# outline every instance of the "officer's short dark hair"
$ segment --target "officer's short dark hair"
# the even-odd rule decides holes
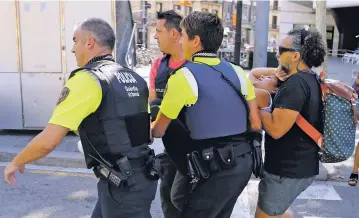
[[[217,15],[213,13],[205,12],[201,12],[195,11],[190,14],[183,19],[181,23],[181,27],[185,29],[189,39],[193,40],[196,35],[200,37],[202,47],[204,51],[216,53],[221,45],[223,38],[224,30],[221,19]]]
[[[167,30],[174,28],[180,32],[181,34],[181,29],[180,24],[183,17],[177,12],[173,10],[168,10],[170,11],[158,12],[157,13],[157,19],[164,19],[165,21],[164,27],[165,26]]]
[[[79,28],[92,34],[96,40],[99,45],[108,49],[112,51],[114,49],[115,41],[115,34],[113,29],[108,22],[104,21],[103,19],[97,18],[88,18],[79,25]]]

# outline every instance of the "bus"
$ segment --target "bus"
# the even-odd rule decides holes
[[[75,26],[88,17],[96,17],[104,19],[111,24],[115,31],[117,39],[114,54],[116,62],[133,69],[136,64],[135,43],[135,25],[132,15],[130,1],[117,1],[113,0],[95,1],[66,1],[62,0],[52,1],[13,1],[0,1],[0,16],[4,26],[0,38],[3,43],[0,54],[0,129],[7,130],[40,130],[44,128],[50,119],[60,93],[71,71],[77,68],[75,57],[71,52],[73,44],[72,38]]]

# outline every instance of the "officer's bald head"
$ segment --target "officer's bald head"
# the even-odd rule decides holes
[[[114,31],[110,25],[105,21],[99,18],[89,18],[84,21],[77,26],[77,30],[81,30],[83,33],[92,35],[95,39],[98,45],[111,51],[114,49],[115,41],[115,35]]]

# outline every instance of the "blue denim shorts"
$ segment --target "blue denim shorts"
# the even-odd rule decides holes
[[[270,216],[278,216],[284,214],[294,201],[300,193],[301,193],[311,185],[315,178],[315,176],[307,178],[289,178],[276,175],[264,171],[264,178],[260,181],[258,189],[259,189],[258,207],[265,213]]]

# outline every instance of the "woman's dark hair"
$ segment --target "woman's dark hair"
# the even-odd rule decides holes
[[[311,68],[313,67],[319,67],[324,61],[326,53],[326,44],[324,43],[322,35],[314,28],[310,29],[311,30],[299,29],[292,30],[286,35],[292,36],[292,46],[296,51],[300,52],[302,59],[307,66]]]

